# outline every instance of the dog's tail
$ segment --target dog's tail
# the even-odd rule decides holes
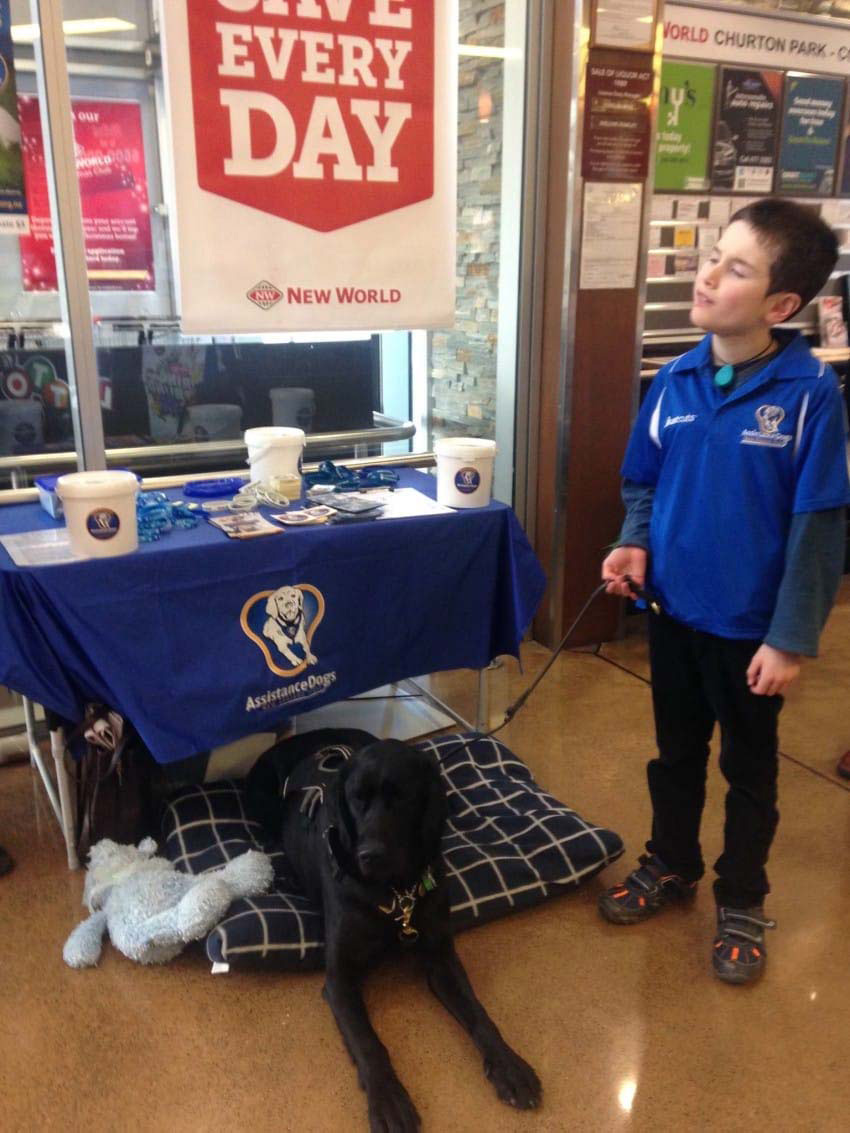
[[[76,927],[69,936],[63,948],[63,958],[68,965],[74,968],[83,968],[97,965],[102,949],[102,939],[107,927],[107,919],[105,911],[99,911],[94,913]]]

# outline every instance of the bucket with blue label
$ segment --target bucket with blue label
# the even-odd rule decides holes
[[[438,439],[433,446],[437,464],[437,502],[455,508],[471,508],[487,506],[491,502],[494,463],[497,450],[495,441],[481,438],[457,438]]]
[[[137,478],[133,472],[119,470],[105,470],[70,473],[60,476],[55,488],[62,501],[72,552],[81,557],[106,557],[130,553],[138,548],[138,534],[136,512]]]

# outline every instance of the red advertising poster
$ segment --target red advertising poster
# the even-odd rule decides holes
[[[414,22],[412,12],[386,6],[338,4],[345,16],[310,5],[270,5],[248,16],[246,2],[237,5],[246,17],[226,23],[219,8],[205,0],[188,0],[188,26],[198,180],[200,188],[318,231],[329,232],[432,197],[434,189],[434,3],[418,3]]]
[[[171,0],[161,5],[165,71],[173,154],[181,323],[185,333],[282,331],[447,326],[454,320],[457,132],[458,0]]]
[[[152,239],[139,103],[74,99],[73,104],[76,153],[89,282],[92,290],[154,290]],[[20,96],[19,104],[22,144],[30,219],[30,235],[20,238],[23,282],[25,291],[54,291],[58,287],[38,100],[32,96]]]

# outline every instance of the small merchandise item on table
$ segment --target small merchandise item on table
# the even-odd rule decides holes
[[[382,468],[371,468],[351,469],[341,465],[335,465],[331,460],[324,460],[315,472],[304,473],[303,479],[310,495],[315,488],[329,489],[334,492],[348,492],[361,490],[365,488],[382,487],[393,489],[399,483],[399,473],[392,469]]]
[[[188,529],[196,527],[199,521],[198,513],[190,506],[181,501],[172,501],[162,491],[139,492],[136,503],[138,535],[139,541],[145,543],[157,541],[175,527]]]

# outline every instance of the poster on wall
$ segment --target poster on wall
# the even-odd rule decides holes
[[[202,345],[187,346],[183,344],[176,347],[149,345],[142,348],[142,380],[148,407],[151,438],[160,443],[177,439],[183,420],[183,414],[203,380],[206,355],[206,347]]]
[[[642,194],[643,188],[640,182],[617,184],[585,182],[579,285],[581,289],[605,290],[628,289],[635,287],[641,227]]]
[[[721,71],[712,160],[712,188],[717,191],[769,193],[772,188],[775,168],[782,86],[782,72],[730,67],[723,67]]]
[[[654,188],[660,192],[703,191],[709,187],[708,172],[716,67],[664,60],[661,71]]]
[[[598,46],[622,47],[634,50],[651,50],[655,39],[655,0],[595,0],[593,11],[593,45]]]
[[[646,58],[625,52],[607,51],[592,51],[588,62],[586,78],[584,128],[582,148],[582,175],[585,180],[617,182],[643,180],[647,175],[650,146],[650,104],[653,82],[653,68]]]
[[[0,234],[24,234],[29,232],[21,142],[21,129],[19,121],[13,49],[11,34],[10,5],[9,0],[0,0]]]
[[[843,196],[850,196],[850,79],[846,84],[846,91],[844,115],[842,150],[841,166],[839,174],[838,193]]]
[[[145,167],[140,104],[133,102],[74,99],[72,103],[74,135],[89,285],[92,290],[126,291],[155,289],[150,211]],[[19,100],[24,162],[30,206],[30,234],[21,238],[22,277],[25,291],[55,291],[58,287],[39,106],[35,96],[22,96]]]
[[[788,74],[785,83],[784,107],[776,191],[802,195],[807,194],[831,196],[835,188],[835,171],[841,130],[845,83],[841,79],[818,76]]]
[[[457,0],[316,0],[295,4],[234,3],[230,0],[170,0],[162,6],[165,70],[173,153],[178,280],[182,329],[188,333],[242,333],[448,326],[454,321],[457,133]]]

